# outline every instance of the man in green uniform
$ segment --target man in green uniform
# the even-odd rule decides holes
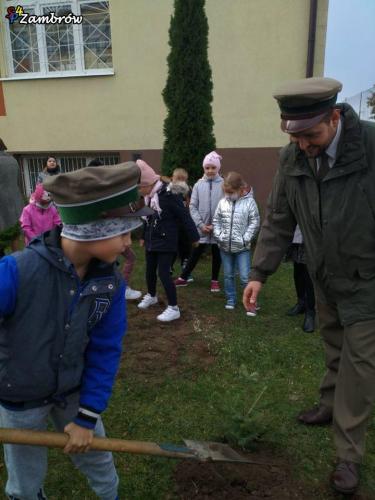
[[[357,489],[359,482],[359,466],[364,454],[366,429],[375,398],[375,123],[361,121],[349,104],[336,104],[337,93],[342,89],[341,83],[331,78],[310,78],[286,83],[273,94],[281,110],[281,129],[290,136],[290,143],[281,150],[279,166],[268,202],[267,212],[259,236],[249,283],[244,292],[243,301],[246,310],[255,304],[260,290],[269,275],[275,272],[292,238],[296,224],[300,226],[305,241],[307,266],[316,288],[320,330],[324,340],[327,371],[321,384],[319,405],[299,415],[298,420],[306,425],[324,425],[332,422],[338,461],[331,478],[332,485],[338,492],[351,493]]]

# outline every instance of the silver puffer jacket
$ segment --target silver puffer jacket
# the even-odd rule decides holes
[[[257,205],[252,195],[252,191],[235,201],[231,201],[226,198],[221,199],[216,210],[213,221],[214,230],[213,234],[221,250],[232,253],[237,253],[250,248],[251,242],[259,228],[259,214]]]

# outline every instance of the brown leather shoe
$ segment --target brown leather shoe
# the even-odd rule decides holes
[[[317,406],[309,410],[304,411],[299,414],[297,419],[301,423],[308,425],[329,425],[332,421],[332,411],[324,406]]]
[[[334,489],[339,492],[345,494],[350,494],[354,493],[357,489],[359,485],[359,471],[360,467],[359,464],[347,461],[342,461],[337,464],[336,468],[331,477],[331,484]]]

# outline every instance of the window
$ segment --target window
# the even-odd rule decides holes
[[[112,67],[112,57],[111,38],[108,6],[102,5],[109,2],[99,2],[97,3],[89,3],[81,5],[81,15],[83,16],[82,27],[84,58],[85,67],[88,69],[97,68],[105,68]]]
[[[104,165],[112,165],[120,163],[120,157],[118,153],[98,153],[96,154],[91,152],[86,154],[76,155],[51,155],[56,158],[58,166],[60,165],[61,172],[69,172],[86,167],[90,161],[97,158],[101,160]],[[25,195],[28,196],[34,191],[37,181],[38,175],[43,169],[43,167],[48,155],[28,155],[18,157],[19,164],[21,165],[22,179],[25,191]]]
[[[24,24],[20,22],[21,18],[16,19],[11,25],[5,18],[7,7],[16,4],[11,0],[6,0],[5,5],[5,13],[3,18],[6,23],[8,62],[8,77],[13,78],[51,77],[63,76],[113,74],[111,37],[109,7],[109,1],[77,0],[24,0],[21,4],[25,14],[46,18],[51,16],[62,17],[71,14],[81,17],[81,23],[64,23]]]
[[[36,25],[22,25],[15,22],[10,31],[10,39],[12,56],[13,68],[14,73],[39,72],[40,68],[38,48]],[[34,11],[30,9],[30,13],[34,14]]]
[[[47,71],[50,72],[70,70],[76,70],[75,52],[74,41],[73,26],[69,24],[53,24],[44,26],[45,34],[45,40],[47,59]],[[56,7],[44,7],[42,12],[46,15],[52,12],[55,12],[56,16],[68,15],[71,10],[69,4]]]

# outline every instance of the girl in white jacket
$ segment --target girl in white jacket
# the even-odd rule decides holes
[[[236,302],[235,272],[237,267],[241,284],[244,288],[247,284],[250,271],[250,250],[251,242],[259,229],[259,214],[257,205],[252,194],[252,190],[249,190],[245,181],[238,172],[229,172],[224,179],[223,188],[225,197],[219,201],[213,220],[213,235],[220,249],[224,273],[224,285],[227,301],[225,309],[234,309]],[[255,309],[248,315],[256,316]]]

